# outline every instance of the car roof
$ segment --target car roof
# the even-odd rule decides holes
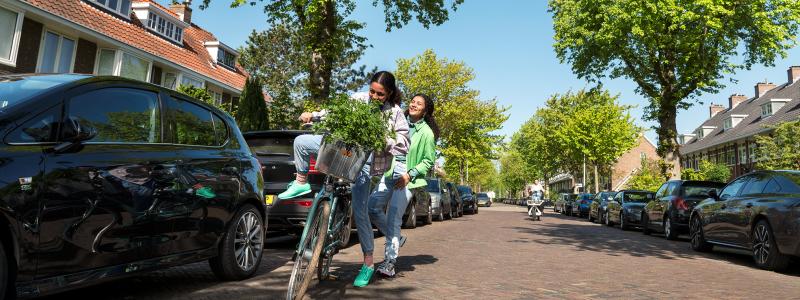
[[[244,132],[243,135],[246,138],[265,138],[286,137],[296,137],[300,135],[307,134],[314,134],[314,131],[304,130],[264,130],[262,131],[252,131]]]
[[[632,190],[622,190],[618,192],[621,193],[629,193],[633,192],[644,193],[655,193],[655,192],[643,190],[634,190],[630,189]]]

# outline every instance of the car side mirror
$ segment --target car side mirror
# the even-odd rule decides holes
[[[62,124],[64,127],[62,131],[62,143],[54,147],[55,152],[61,152],[67,150],[73,146],[82,142],[92,139],[98,135],[97,129],[90,125],[82,123],[77,117],[71,117]]]
[[[719,195],[718,195],[716,190],[715,189],[711,189],[708,193],[708,197],[714,199],[715,201],[719,201],[720,199]]]

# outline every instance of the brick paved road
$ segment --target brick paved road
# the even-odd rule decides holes
[[[492,208],[481,208],[479,214],[404,231],[410,239],[402,249],[398,264],[399,274],[395,279],[382,279],[361,290],[350,286],[359,265],[360,248],[356,245],[347,248],[335,257],[334,273],[340,275],[340,280],[312,284],[310,297],[314,299],[350,298],[453,299],[503,299],[526,298],[565,299],[649,299],[653,298],[800,299],[800,264],[795,263],[789,273],[783,274],[759,270],[753,267],[750,257],[740,252],[730,251],[699,254],[692,251],[687,241],[667,241],[659,236],[643,236],[639,231],[623,231],[548,212],[542,222],[529,221],[522,207],[495,204]],[[224,283],[216,281],[206,263],[183,266],[62,294],[50,298],[111,299],[277,299],[283,297],[291,268],[290,254],[297,240],[287,237],[270,238],[267,254],[257,276],[246,281]],[[375,245],[382,245],[382,239],[378,239]]]

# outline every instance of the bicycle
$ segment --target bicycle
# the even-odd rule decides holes
[[[343,169],[360,171],[367,157],[362,153],[348,153],[343,153],[341,145],[333,145],[334,152],[329,150],[323,142],[318,155],[317,164],[317,170],[326,174],[321,191],[317,193],[308,214],[301,238],[294,255],[295,259],[287,291],[287,300],[302,299],[309,286],[315,270],[320,281],[331,278],[330,267],[334,255],[348,243],[352,224],[352,210],[350,194],[350,181],[354,181],[356,173],[352,172],[346,175],[339,171]],[[344,163],[335,161],[327,166],[321,168],[320,163],[324,161],[323,157],[327,150],[334,155],[347,156],[344,160],[350,160]]]

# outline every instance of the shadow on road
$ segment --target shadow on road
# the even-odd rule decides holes
[[[505,227],[525,233],[537,236],[509,241],[515,243],[528,243],[570,245],[575,247],[579,251],[590,251],[604,253],[611,256],[631,255],[637,257],[647,257],[670,260],[681,258],[688,259],[706,258],[711,259],[721,259],[737,265],[756,268],[749,253],[745,251],[717,246],[712,253],[706,253],[696,252],[692,250],[687,237],[683,236],[674,242],[664,239],[662,234],[655,233],[651,236],[643,235],[639,229],[623,231],[616,226],[612,227],[591,223],[582,218],[571,217],[551,212],[546,212],[541,221],[531,221],[531,227]],[[800,264],[796,260],[785,275],[800,276]],[[553,219],[576,221],[580,223],[547,222]]]
[[[436,263],[438,259],[430,255],[423,255],[405,256],[401,255],[398,259],[396,267],[397,273],[396,278],[385,278],[376,272],[372,283],[365,289],[355,289],[352,284],[361,266],[360,263],[334,263],[332,274],[338,277],[336,280],[331,280],[319,282],[314,282],[309,288],[308,294],[311,298],[318,299],[340,299],[345,297],[345,293],[350,290],[347,295],[347,299],[354,298],[372,299],[389,298],[394,298],[403,299],[410,298],[409,293],[416,289],[412,287],[393,287],[389,288],[382,286],[382,283],[404,277],[406,272],[413,272],[416,268],[416,266]]]

